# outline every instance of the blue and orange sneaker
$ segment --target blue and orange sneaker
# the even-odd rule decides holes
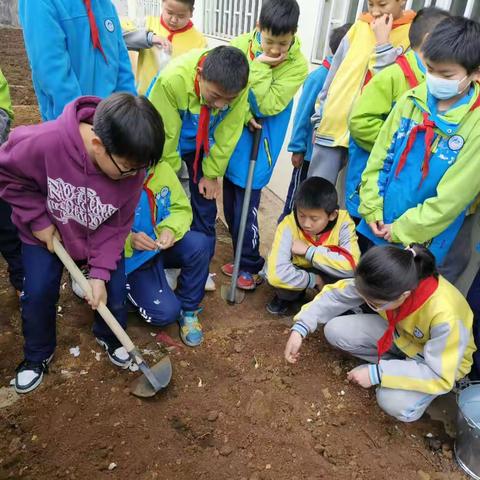
[[[190,347],[195,347],[200,345],[203,341],[203,336],[202,327],[198,319],[198,315],[199,311],[183,311],[182,309],[179,320],[180,330],[180,336],[184,344]]]
[[[237,288],[248,291],[255,290],[257,286],[261,285],[263,283],[264,279],[260,274],[254,274],[240,270],[239,275],[237,282]],[[221,271],[227,276],[232,277],[234,267],[233,263],[227,263],[221,267]]]

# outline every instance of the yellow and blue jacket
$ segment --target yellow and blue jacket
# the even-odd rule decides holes
[[[10,129],[11,124],[13,120],[13,111],[11,99],[9,90],[9,86],[6,79],[0,69],[0,145],[5,142],[8,136]]]
[[[180,170],[181,162],[181,156],[196,151],[196,139],[199,122],[201,106],[204,102],[197,94],[195,90],[195,81],[197,77],[197,67],[201,59],[208,53],[203,50],[195,50],[172,60],[160,74],[151,88],[148,98],[161,114],[164,124],[166,138],[162,160],[170,164],[176,173]],[[228,164],[243,130],[247,105],[248,87],[238,95],[231,105],[221,110],[211,110],[209,129],[210,150],[208,156],[203,157],[202,166],[204,176],[211,179],[224,176]]]
[[[333,59],[332,65],[324,87],[317,100],[317,110],[312,120],[316,128],[315,144],[331,147],[343,146],[348,148],[349,142],[348,122],[355,99],[359,96],[364,86],[372,76],[391,64],[410,47],[409,34],[410,25],[416,13],[412,11],[406,11],[401,18],[395,21],[390,36],[390,43],[384,45],[376,46],[376,37],[370,25],[374,18],[368,14],[363,15],[354,24],[342,41]]]
[[[152,49],[152,37],[155,35],[168,39],[172,45],[172,58],[175,58],[188,52],[194,49],[202,49],[207,47],[207,41],[203,34],[197,30],[191,21],[183,29],[173,31],[166,25],[161,16],[147,16],[145,20],[145,29],[138,30],[134,22],[124,17],[121,22],[125,41],[129,50],[137,50],[139,54],[138,56],[136,76],[137,87],[139,94],[145,94],[153,80],[157,74],[157,64],[155,53]]]
[[[472,356],[476,349],[472,332],[473,314],[467,302],[460,292],[443,277],[439,277],[437,289],[426,300],[402,320],[396,324],[394,334],[394,344],[406,356],[406,360],[379,360],[377,382],[383,387],[394,389],[419,391],[427,394],[438,395],[451,391],[456,381],[461,379],[469,373],[473,362]],[[306,304],[295,317],[295,324],[292,328],[304,337],[315,330],[319,324],[324,324],[351,309],[365,303],[356,288],[354,279],[347,279],[324,287],[312,302]],[[387,328],[387,316],[385,312],[378,313],[385,320]]]
[[[262,126],[260,147],[253,180],[253,189],[260,189],[267,185],[270,179],[284,142],[292,110],[294,96],[300,88],[308,74],[308,63],[301,51],[301,46],[299,38],[295,36],[287,57],[282,63],[275,67],[265,64],[255,59],[263,53],[261,45],[261,32],[256,30],[232,40],[231,45],[236,47],[243,51],[249,62],[250,70],[249,93],[249,107],[245,112],[245,125],[254,116],[263,120]],[[245,127],[231,159],[225,176],[233,183],[241,187],[245,187],[252,148],[254,135]]]
[[[346,211],[340,210],[336,221],[327,231],[313,239],[304,233],[298,225],[294,212],[284,218],[277,228],[272,247],[267,259],[266,273],[269,284],[274,287],[288,290],[301,291],[315,286],[315,271],[336,279],[352,277],[357,263],[360,257],[360,253],[354,223]],[[301,240],[310,246],[305,256],[292,256],[291,250],[294,240]]]

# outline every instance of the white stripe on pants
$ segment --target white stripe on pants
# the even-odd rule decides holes
[[[377,314],[357,314],[337,317],[331,320],[325,325],[324,332],[327,341],[332,345],[370,363],[377,363],[378,358],[377,351],[377,342],[383,335],[387,327],[386,321]],[[403,422],[412,422],[418,420],[423,414],[431,402],[435,399],[437,395],[431,395],[416,391],[386,388],[379,386],[376,391],[377,404],[388,414]],[[403,354],[394,346],[390,351],[385,353],[382,358],[383,360],[405,358]],[[413,361],[408,359],[404,361]]]

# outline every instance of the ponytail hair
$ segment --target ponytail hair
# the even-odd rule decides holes
[[[416,289],[420,281],[431,276],[439,277],[433,254],[424,246],[420,244],[412,244],[406,249],[402,249],[395,246],[379,246],[371,248],[362,256],[355,273],[355,284],[361,295],[369,299],[376,300],[393,301],[397,299],[406,291],[412,291]]]

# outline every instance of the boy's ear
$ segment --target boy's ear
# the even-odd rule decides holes
[[[330,222],[336,220],[338,216],[339,210],[337,209],[335,210],[330,214],[328,218]]]
[[[480,82],[480,67],[478,67],[476,71],[473,73],[472,77],[472,81],[475,81]]]

